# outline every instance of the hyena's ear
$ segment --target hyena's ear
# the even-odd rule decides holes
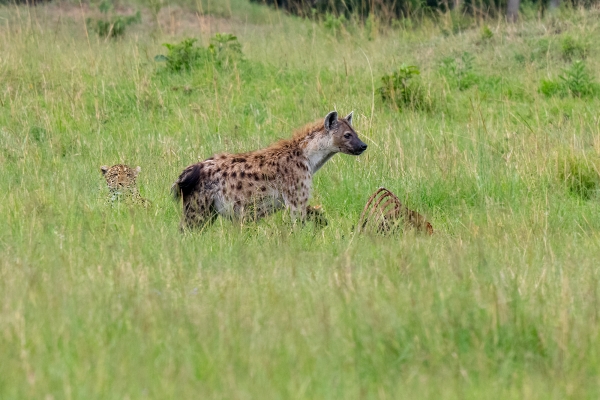
[[[100,167],[100,169],[103,175],[105,175],[109,168],[108,166],[104,165]]]
[[[349,113],[345,118],[345,119],[351,127],[352,125],[353,111]]]
[[[326,130],[327,131],[328,131],[334,128],[337,124],[338,117],[338,113],[335,111],[331,111],[333,112],[328,113],[324,121],[324,126]]]
[[[139,166],[137,166],[134,171],[135,171],[135,175],[137,178],[137,176],[141,171],[141,167]]]

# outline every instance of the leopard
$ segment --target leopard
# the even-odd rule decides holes
[[[101,166],[100,169],[106,181],[109,191],[108,201],[112,204],[122,200],[130,204],[136,205],[138,204],[144,207],[148,207],[150,204],[149,200],[143,198],[139,192],[137,185],[137,178],[141,170],[140,166],[133,168],[125,164],[117,164],[110,167],[106,165]]]

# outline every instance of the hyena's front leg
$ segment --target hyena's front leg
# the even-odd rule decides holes
[[[288,191],[284,191],[283,196],[284,203],[286,209],[290,214],[291,219],[295,222],[299,220],[303,222],[306,220],[307,216],[308,202],[308,198],[304,199],[300,196],[298,196],[298,192],[292,188],[292,189]]]
[[[328,225],[328,221],[323,212],[320,206],[312,207],[314,206],[307,206],[306,213],[306,219],[312,221],[318,226],[319,226],[323,227]]]
[[[303,223],[307,217],[308,202],[310,195],[312,183],[312,178],[307,169],[305,170],[300,170],[290,171],[289,175],[284,175],[280,181],[280,192],[284,202],[285,208],[288,210],[293,221],[301,220]]]

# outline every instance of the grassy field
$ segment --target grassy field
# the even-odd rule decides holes
[[[61,3],[32,8],[0,5],[0,399],[188,398],[209,399],[550,399],[600,398],[600,90],[600,11],[563,10],[542,20],[529,16],[512,26],[500,21],[465,21],[454,15],[439,16],[439,22],[398,23],[386,28],[373,23],[301,20],[240,0],[217,2],[185,5],[142,10],[142,23],[128,27],[121,39],[104,39],[86,27],[85,18],[100,18],[98,8]],[[281,215],[242,225],[221,219],[206,232],[182,235],[178,231],[180,206],[169,197],[169,187],[184,167],[218,152],[250,151],[290,135],[295,128],[326,115],[331,109],[355,113],[355,128],[370,148],[360,158],[337,154],[316,176],[312,205],[321,204],[330,222],[326,228],[291,228]],[[370,193],[384,185],[432,221],[437,233],[431,237],[412,233],[389,237],[355,235],[352,230]],[[215,32],[236,33],[244,58],[224,66],[208,60],[187,72],[172,72],[154,57],[168,52],[162,45],[193,37],[205,48]],[[139,191],[153,203],[149,209],[107,204],[107,190],[98,167],[118,163],[140,166]],[[393,104],[380,99],[381,78],[405,64],[418,66],[421,74],[410,79],[414,102]],[[574,73],[577,59],[583,59],[586,73]],[[136,5],[112,11],[131,15]]]

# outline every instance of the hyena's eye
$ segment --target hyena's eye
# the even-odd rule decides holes
[[[352,134],[349,132],[348,132],[344,134],[344,138],[349,139],[351,138]]]

